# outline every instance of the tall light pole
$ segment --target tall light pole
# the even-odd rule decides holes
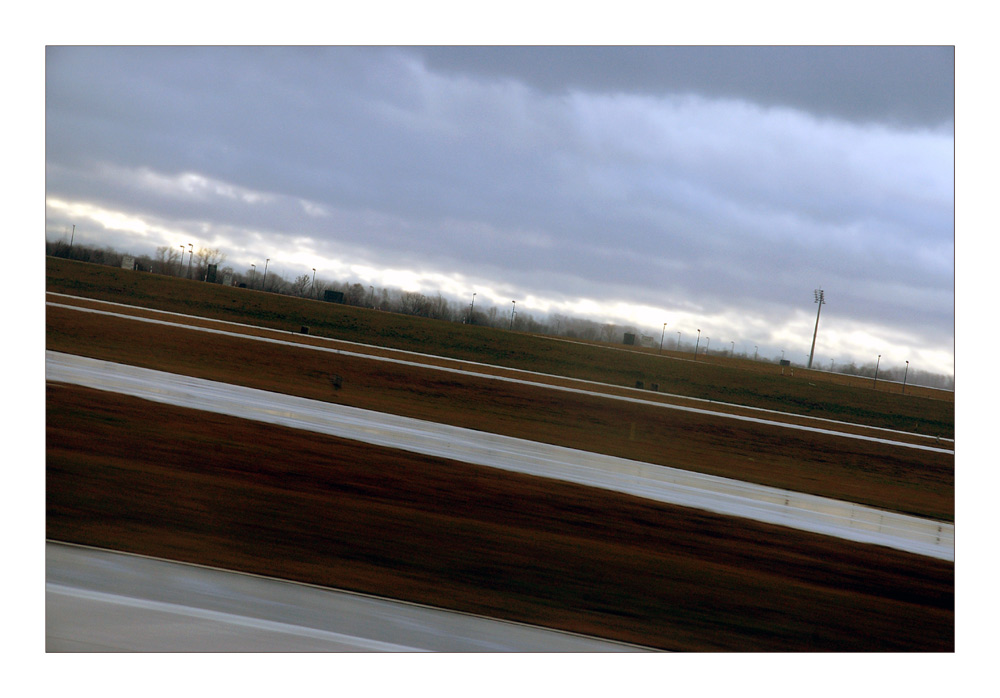
[[[679,331],[676,333],[678,334],[677,345],[677,351],[681,350],[680,349],[681,332]]]
[[[906,364],[906,366],[904,372],[904,379],[902,387],[902,394],[905,394],[906,381],[908,372],[908,366],[909,362],[907,359]]]
[[[374,289],[372,285],[370,285],[370,298],[369,305],[370,305],[373,310],[374,308],[374,302],[373,298],[374,294]]]
[[[733,358],[734,356],[734,350],[735,342],[733,341],[731,341],[731,353],[730,358]]]
[[[251,290],[254,286],[254,285],[256,266],[255,264],[251,264],[252,270],[252,274],[251,279],[250,286]]]
[[[476,294],[475,291],[472,296],[472,300],[470,306],[470,310],[468,322],[469,324],[473,324],[474,310],[474,305]]]
[[[315,281],[316,269],[312,267],[313,275],[311,289],[312,292],[315,293],[315,288],[314,290],[315,285]]]
[[[72,250],[74,238],[75,238],[75,224],[73,224],[72,229],[71,235],[70,250]]]
[[[697,359],[699,346],[700,344],[700,334],[701,330],[699,329],[697,331],[698,333],[698,337],[696,341],[696,346],[694,354],[695,356],[695,360]]]
[[[178,272],[178,277],[183,277],[183,256],[185,252],[185,245],[180,245],[182,252],[180,256],[180,260]]]
[[[663,340],[667,323],[663,323],[663,329],[661,332],[660,354],[661,352],[662,354],[663,344]]]
[[[513,324],[516,306],[516,301],[512,300],[512,312],[510,321],[509,330],[512,330],[512,326]]]
[[[816,289],[814,292],[814,302],[818,304],[817,315],[811,349],[809,356],[808,366],[811,370],[812,365],[820,314],[822,306],[825,302],[824,297],[824,293],[822,289]]]
[[[758,355],[758,347],[759,346],[755,345],[755,350],[754,361],[757,361]]]
[[[269,262],[269,258],[267,258],[265,263],[265,267],[264,274],[262,280],[262,290],[266,290],[266,281],[267,267]]]
[[[881,356],[880,354],[878,355],[873,384],[873,390],[876,386],[877,382],[878,369],[879,371],[879,365]]]
[[[189,266],[188,271],[187,278],[191,278],[191,265],[193,258],[193,244],[188,243],[189,251]]]

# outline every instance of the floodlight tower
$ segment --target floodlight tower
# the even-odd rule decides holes
[[[817,316],[814,331],[814,335],[808,362],[808,368],[811,369],[812,365],[816,339],[821,309],[823,304],[825,303],[824,297],[824,293],[822,289],[816,289],[814,292],[814,302],[818,304]]]

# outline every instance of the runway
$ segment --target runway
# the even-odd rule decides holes
[[[464,462],[599,487],[659,501],[780,525],[863,543],[872,543],[945,560],[954,560],[954,525],[814,496],[614,457],[301,398],[49,351],[46,355],[46,380],[77,384],[175,405],[291,427]]]
[[[46,652],[603,652],[636,652],[645,648],[527,625],[262,577],[110,551],[46,542]]]

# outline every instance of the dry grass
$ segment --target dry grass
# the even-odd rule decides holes
[[[630,387],[641,381],[646,385],[656,383],[665,392],[928,434],[954,438],[954,393],[910,386],[906,395],[897,394],[899,387],[881,383],[874,391],[869,380],[817,371],[795,370],[795,376],[773,364],[715,357],[693,363],[689,354],[629,349],[612,345],[562,341],[551,338],[400,315],[63,260],[47,258],[47,290],[295,332],[307,325],[311,334]]]
[[[954,651],[953,565],[941,561],[571,485],[173,407],[59,384],[48,391],[47,535],[52,538],[356,590],[674,650],[707,651]]]
[[[48,313],[47,345],[50,349],[413,417],[769,485],[947,521],[954,519],[954,457],[949,455],[670,410],[425,369],[216,335],[51,307]],[[328,380],[333,373],[344,378],[342,390],[334,390]]]
[[[746,651],[954,651],[954,564],[586,488],[62,385],[48,386],[46,532],[53,538],[357,590],[670,649]],[[954,520],[954,457],[720,419],[393,364],[48,308],[47,348],[501,433],[834,497],[945,520]],[[954,427],[950,394],[896,395],[810,377],[780,376],[774,366],[668,360],[660,356],[424,320],[49,259],[47,289],[296,332],[304,324],[315,334],[627,386],[659,381],[661,390],[951,437]],[[328,377],[342,375],[344,389],[333,390]]]

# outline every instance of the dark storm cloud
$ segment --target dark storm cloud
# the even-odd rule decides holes
[[[588,47],[520,47],[427,47],[416,49],[432,69],[484,77],[512,79],[546,91],[575,90],[655,94],[693,93],[712,98],[741,99],[768,106],[781,106],[858,121],[893,121],[909,125],[936,126],[954,121],[954,48],[949,46],[837,46],[815,47],[789,46],[756,47],[742,46],[684,47],[628,46]]]

